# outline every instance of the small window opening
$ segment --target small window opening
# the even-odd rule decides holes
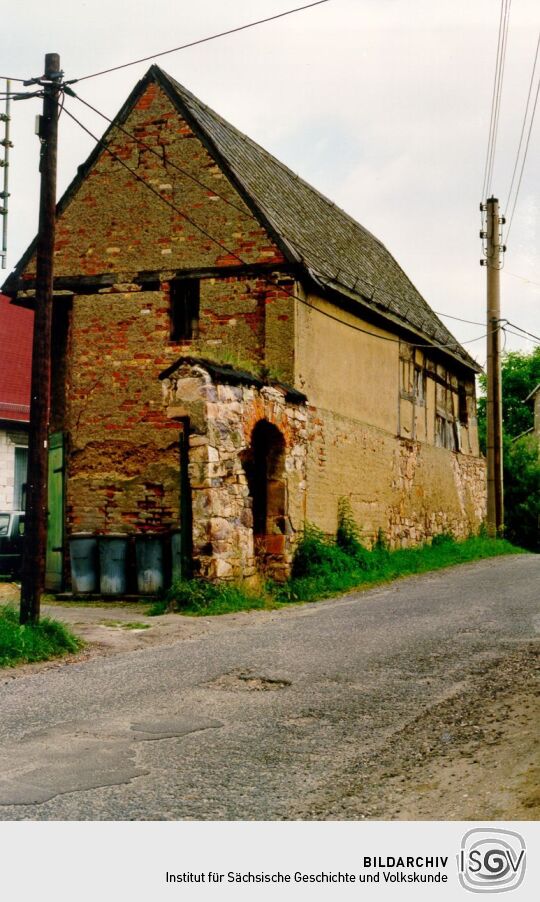
[[[200,303],[199,280],[195,279],[186,279],[172,282],[170,289],[170,337],[172,341],[178,342],[197,338],[199,333],[199,311]]]
[[[435,420],[435,446],[440,447],[455,451],[460,449],[460,435],[455,423],[443,416],[437,414]]]
[[[417,403],[423,404],[425,399],[425,374],[423,369],[419,368],[415,368],[414,375],[414,398]]]
[[[466,390],[464,385],[460,384],[458,388],[459,414],[458,414],[460,423],[465,427],[468,423],[468,414],[467,397]]]

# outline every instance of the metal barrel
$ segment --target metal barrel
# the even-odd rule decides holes
[[[126,593],[126,571],[127,553],[129,538],[124,534],[108,534],[99,537],[100,585],[101,594],[117,596]]]
[[[91,533],[73,533],[69,539],[72,590],[74,594],[84,594],[96,592],[98,587],[98,570],[97,537]]]
[[[137,580],[137,591],[142,594],[154,595],[159,593],[164,588],[164,563],[163,534],[146,533],[136,536],[135,541]]]

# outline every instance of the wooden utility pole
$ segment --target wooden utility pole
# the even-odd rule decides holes
[[[41,179],[39,217],[36,258],[36,289],[33,341],[26,518],[24,551],[23,555],[20,618],[21,624],[39,622],[41,596],[44,586],[48,506],[48,444],[50,401],[50,372],[54,245],[55,241],[58,101],[62,78],[59,55],[54,53],[45,54],[44,77],[38,80],[44,90],[43,113],[40,118],[39,137],[41,142],[40,167]]]
[[[486,201],[486,237],[487,241],[486,256],[487,280],[487,429],[487,518],[489,535],[497,535],[501,533],[504,523],[503,492],[502,406],[501,366],[500,353],[500,270],[502,261],[501,222],[498,199],[493,196]]]

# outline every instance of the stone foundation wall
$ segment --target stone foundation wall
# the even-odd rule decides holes
[[[282,579],[288,575],[298,534],[303,528],[305,513],[307,419],[304,404],[289,402],[285,388],[271,385],[259,386],[244,384],[216,384],[203,366],[185,363],[163,381],[164,400],[168,417],[174,419],[189,418],[189,478],[191,489],[193,528],[193,554],[196,573],[208,579],[240,580],[254,577],[258,566],[273,578]],[[283,483],[285,498],[284,529],[260,538],[265,547],[256,552],[253,525],[253,500],[250,494],[244,461],[251,444],[254,427],[263,420],[277,428],[284,440],[284,460]]]
[[[381,530],[393,547],[417,544],[441,532],[450,531],[458,538],[464,538],[478,529],[485,516],[486,500],[485,461],[481,458],[451,451],[424,443],[401,439],[386,432],[329,411],[309,409],[309,446],[307,476],[307,520],[330,534],[336,533],[338,499],[343,496],[348,498],[364,541],[369,544]]]

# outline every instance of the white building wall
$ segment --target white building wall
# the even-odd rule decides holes
[[[12,510],[13,506],[15,463],[15,448],[18,446],[26,447],[28,443],[28,438],[26,433],[22,431],[8,430],[0,428],[0,510]]]

